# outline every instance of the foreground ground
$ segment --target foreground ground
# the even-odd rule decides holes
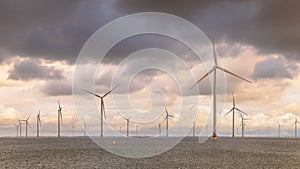
[[[274,138],[238,138],[234,139],[228,138],[221,138],[216,142],[211,141],[201,144],[196,141],[198,139],[186,138],[179,144],[171,150],[163,154],[149,158],[135,159],[120,157],[105,151],[92,142],[88,137],[77,137],[75,138],[63,138],[59,139],[55,138],[24,138],[20,139],[16,138],[0,138],[0,168],[105,168],[124,168],[128,169],[133,168],[223,168],[268,168],[272,169],[279,168],[300,168],[300,139]]]

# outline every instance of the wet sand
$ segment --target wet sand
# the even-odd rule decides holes
[[[217,142],[209,140],[201,145],[198,140],[190,137],[185,139],[171,150],[157,156],[146,158],[134,159],[121,157],[110,153],[102,149],[92,142],[88,137],[63,138],[58,139],[54,138],[0,138],[0,168],[106,168],[124,168],[128,169],[133,168],[220,168],[224,169],[231,168],[268,168],[272,169],[279,168],[300,168],[300,139],[286,138],[219,138]]]

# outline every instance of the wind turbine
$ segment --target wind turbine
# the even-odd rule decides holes
[[[193,131],[193,139],[195,136],[195,134],[196,122],[198,118],[198,113],[196,117],[196,118],[193,122],[193,127],[192,125]]]
[[[193,139],[195,136],[195,120],[193,123]]]
[[[159,136],[161,136],[161,124],[160,122],[158,126],[159,128]]]
[[[17,134],[16,137],[20,136],[19,135],[19,131],[20,123],[18,125],[14,125],[16,126],[16,130]]]
[[[101,104],[101,133],[100,137],[103,137],[103,113],[106,120],[105,108],[104,103],[104,98],[109,94],[115,89],[120,85],[118,85],[116,86],[112,89],[103,95],[101,96],[95,93],[91,92],[87,90],[81,89],[83,91],[87,93],[95,96],[96,97],[100,98]]]
[[[246,125],[245,122],[246,120],[250,120],[250,118],[245,118],[241,115],[243,114],[240,114],[242,121],[241,119],[242,133],[242,137],[244,137],[244,129]]]
[[[235,101],[233,93],[232,94],[233,102],[233,106],[224,116],[224,117],[231,112],[232,112],[233,116],[232,117],[232,136],[234,139],[235,135],[234,137],[235,134],[234,129],[235,127],[235,123],[234,125],[235,121],[235,110],[236,110],[240,113],[242,113],[246,115],[246,113],[237,108],[236,109],[235,102]]]
[[[140,126],[136,125],[135,124],[136,132],[136,138],[138,135],[138,127]]]
[[[166,120],[166,137],[168,137],[168,118],[170,117],[174,117],[174,116],[169,114],[167,109],[165,105],[165,109],[166,115],[164,119],[165,122]]]
[[[74,134],[75,130],[74,132],[75,128],[75,124],[74,123],[76,122],[73,122],[72,125],[72,137],[74,137]]]
[[[62,108],[60,104],[60,102],[58,99],[58,138],[60,138],[60,136],[61,124],[63,123],[62,118]]]
[[[86,132],[87,130],[86,125],[86,121],[84,121],[84,136],[86,136]]]
[[[21,138],[22,135],[22,121],[18,119],[19,127],[19,134]]]
[[[37,115],[37,137],[39,137],[39,130],[41,125],[40,114],[40,110],[39,113]]]
[[[28,121],[31,115],[31,113],[26,120],[17,120],[19,121],[20,129],[20,137],[21,135],[21,128],[22,122],[25,122],[26,136],[27,138],[28,136],[28,125],[31,129],[31,127]]]
[[[295,117],[295,123],[294,121],[295,129],[295,138],[297,138],[297,124],[300,124],[297,120],[296,115]]]
[[[278,121],[278,135],[280,138],[281,134],[280,136],[281,129],[281,125]]]
[[[213,52],[214,58],[214,62],[215,64],[212,69],[208,72],[199,80],[192,86],[190,90],[194,87],[201,81],[205,78],[211,73],[213,72],[214,77],[213,94],[213,136],[212,134],[213,140],[217,140],[216,128],[217,118],[217,107],[216,90],[216,86],[217,80],[216,82],[217,76],[217,72],[218,68],[219,70],[229,74],[243,80],[247,82],[252,83],[252,82],[235,74],[231,72],[230,71],[218,66],[216,55],[215,46],[214,41],[212,41]]]
[[[123,117],[126,121],[127,122],[126,127],[127,125],[127,133],[126,131],[127,135],[126,133],[127,137],[129,137],[129,122],[132,117],[132,116],[128,118]]]

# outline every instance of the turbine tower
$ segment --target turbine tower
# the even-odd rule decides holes
[[[59,139],[61,135],[60,131],[61,133],[60,129],[61,131],[61,125],[63,121],[62,120],[62,108],[60,104],[60,102],[58,99],[58,137]]]
[[[212,39],[213,54],[214,58],[214,62],[215,64],[212,69],[208,72],[199,80],[192,86],[190,90],[194,87],[201,81],[205,78],[211,73],[213,72],[214,79],[213,83],[213,136],[213,140],[217,140],[216,128],[217,118],[217,100],[216,96],[217,72],[218,68],[219,70],[236,77],[250,83],[252,82],[235,74],[219,66],[217,61],[216,54],[215,45],[213,40]]]
[[[95,93],[91,92],[87,90],[81,89],[83,91],[87,93],[95,96],[96,97],[100,98],[101,104],[101,133],[100,137],[103,137],[103,114],[106,120],[105,108],[104,103],[104,98],[109,94],[115,89],[120,85],[118,85],[116,86],[112,89],[106,93],[102,96],[99,95]]]
[[[165,105],[165,109],[166,115],[164,121],[166,121],[166,137],[168,137],[168,121],[169,117],[174,117],[174,116],[169,114],[167,109]]]
[[[41,125],[40,114],[40,110],[39,113],[37,115],[37,137],[39,137],[39,130]]]
[[[235,102],[235,101],[233,93],[232,94],[233,102],[233,106],[224,116],[224,117],[231,112],[232,112],[233,116],[232,117],[232,136],[234,139],[235,135],[234,129],[235,127],[235,110],[236,110],[240,113],[242,113],[246,115],[246,113],[237,108],[236,109]]]

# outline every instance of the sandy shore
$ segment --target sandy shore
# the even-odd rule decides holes
[[[115,155],[105,151],[92,142],[88,137],[77,137],[75,138],[63,138],[59,139],[55,138],[0,138],[0,168],[124,168],[128,169],[133,168],[224,168],[268,168],[272,169],[279,168],[300,168],[300,139],[286,138],[238,138],[234,139],[228,138],[221,138],[216,142],[211,141],[201,144],[196,141],[198,139],[186,138],[171,150],[160,155],[148,158],[136,159],[126,158]]]

